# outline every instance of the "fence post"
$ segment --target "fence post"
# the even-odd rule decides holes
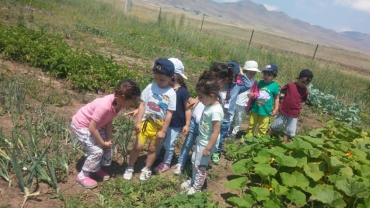
[[[313,61],[315,57],[315,55],[317,51],[319,44],[317,44],[315,51],[313,55],[312,60]]]
[[[204,14],[203,17],[201,25],[200,31],[201,33],[202,29],[204,21]]]
[[[162,7],[160,7],[160,9],[158,17],[158,22],[160,25],[161,19],[161,13]]]
[[[131,0],[126,0],[125,2],[125,6],[124,13],[127,14],[127,12],[131,11],[132,7],[132,3]]]
[[[254,30],[253,28],[250,39],[248,46],[249,49],[253,36],[254,32]]]

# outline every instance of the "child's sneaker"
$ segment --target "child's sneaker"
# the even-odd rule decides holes
[[[213,153],[212,156],[212,162],[217,165],[219,164],[219,154],[215,153]]]
[[[131,167],[127,167],[123,176],[123,178],[127,180],[131,180],[133,176],[134,169]]]
[[[101,169],[97,172],[92,172],[89,174],[97,176],[101,179],[105,181],[105,180],[109,180],[110,178],[110,177],[106,172]]]
[[[76,183],[77,182],[83,186],[85,188],[94,188],[98,185],[97,181],[96,181],[89,177],[86,177],[82,178],[77,175],[76,179]]]
[[[197,192],[201,192],[201,191],[193,187],[192,187],[187,191],[187,195],[192,195],[196,193]]]
[[[174,173],[176,175],[180,175],[182,171],[181,170],[181,164],[177,164],[175,168]]]
[[[141,173],[139,179],[142,180],[146,180],[150,178],[152,173],[153,172],[149,169],[145,167],[141,170]]]
[[[155,168],[154,167],[154,172],[164,172],[169,170],[170,168],[166,163],[162,162]]]
[[[190,188],[191,186],[191,180],[189,179],[187,180],[181,184],[181,189],[184,189],[185,190]]]

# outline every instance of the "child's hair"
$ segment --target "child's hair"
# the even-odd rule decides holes
[[[210,68],[210,70],[215,78],[215,79],[220,78],[227,78],[228,80],[227,94],[226,95],[225,101],[228,102],[231,96],[230,94],[230,90],[233,82],[233,75],[234,77],[233,69],[228,67],[225,63],[215,62]]]
[[[114,89],[114,92],[115,96],[122,95],[124,95],[126,99],[131,100],[133,100],[141,96],[141,91],[138,84],[132,80],[128,79],[122,79]],[[115,100],[114,99],[113,105],[117,105],[117,101]]]
[[[204,72],[200,77],[197,84],[195,89],[200,92],[208,96],[211,94],[214,94],[219,100],[219,95],[220,87],[214,74],[212,71],[204,71]]]
[[[304,69],[300,72],[299,77],[300,78],[301,78],[305,77],[308,82],[312,81],[313,77],[313,75],[312,71],[311,71],[308,69]]]
[[[187,89],[187,84],[186,86],[185,80],[181,75],[176,73],[177,80],[181,87],[185,87],[183,88]]]

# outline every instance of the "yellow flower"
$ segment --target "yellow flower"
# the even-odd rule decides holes
[[[294,152],[292,150],[288,152],[290,155]]]
[[[271,156],[270,162],[267,164],[269,165],[274,162],[275,159],[272,157]]]
[[[347,151],[346,156],[351,157],[354,155],[349,151]]]

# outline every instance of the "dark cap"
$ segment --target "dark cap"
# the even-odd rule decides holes
[[[152,69],[154,71],[158,71],[168,76],[171,76],[171,78],[174,74],[174,69],[175,69],[174,65],[171,61],[167,59],[159,58],[154,63],[154,65]]]
[[[263,72],[274,72],[272,71],[278,72],[278,67],[276,65],[272,64],[267,64],[269,65],[266,65],[262,71]]]
[[[229,68],[230,66],[233,67],[233,71],[237,76],[240,72],[240,68],[239,65],[235,62],[233,61],[229,61],[231,62],[227,62],[226,64]]]
[[[308,69],[304,69],[300,72],[299,77],[300,78],[301,78],[305,77],[309,79],[310,81],[313,77],[313,75],[312,71],[311,71]]]

